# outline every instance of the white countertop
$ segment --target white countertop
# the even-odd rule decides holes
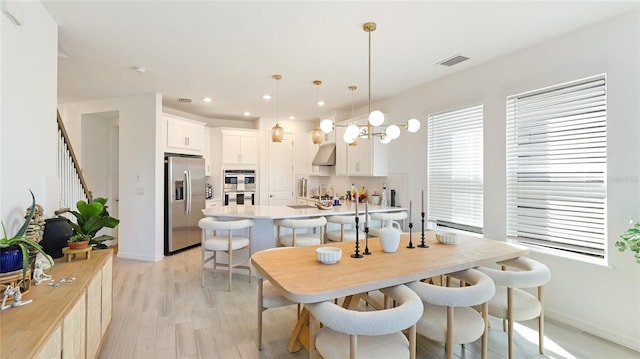
[[[287,206],[249,205],[239,205],[223,206],[204,209],[202,211],[205,216],[212,216],[226,218],[272,219],[310,217],[315,216],[342,215],[353,214],[355,207],[353,203],[347,203],[339,206],[335,206],[328,210],[321,210],[317,208],[305,208],[295,209]],[[398,207],[383,207],[379,205],[368,205],[368,213],[383,212],[406,211],[408,208]],[[364,214],[365,208],[365,204],[359,204],[358,209],[361,214]]]

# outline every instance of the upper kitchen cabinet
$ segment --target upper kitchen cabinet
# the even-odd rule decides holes
[[[205,124],[201,122],[191,120],[168,114],[162,114],[166,122],[166,152],[196,155],[203,155],[203,151],[205,139]]]
[[[216,128],[212,133],[213,137],[211,138],[212,144],[212,148],[219,148],[222,165],[247,165],[256,166],[258,162],[258,131],[251,129]]]
[[[388,145],[384,144],[376,137],[370,139],[358,138],[355,145],[349,145],[345,143],[343,138],[345,126],[352,123],[362,126],[366,126],[367,122],[367,116],[363,116],[343,123],[336,130],[336,137],[338,138],[336,150],[336,175],[359,176],[386,176],[388,173]]]

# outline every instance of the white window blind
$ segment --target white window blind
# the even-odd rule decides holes
[[[606,111],[606,90],[605,75],[595,77],[533,92],[507,97],[507,231],[510,238],[526,244],[593,258],[604,258],[605,251],[606,175],[607,152]]]
[[[427,163],[428,179],[427,202],[427,219],[430,225],[444,226],[478,233],[482,233],[483,221],[483,105],[476,105],[456,110],[428,115],[428,150]]]

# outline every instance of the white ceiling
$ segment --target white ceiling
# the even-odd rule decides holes
[[[293,115],[300,120],[311,120],[325,112],[336,109],[350,109],[352,101],[348,86],[359,86],[353,95],[356,108],[367,103],[367,65],[368,35],[361,27],[367,21],[377,22],[377,30],[372,33],[371,74],[371,93],[373,101],[398,94],[430,81],[464,70],[587,26],[639,8],[639,1],[538,1],[520,2],[394,1],[352,2],[295,1],[283,2],[261,1],[42,1],[59,26],[59,46],[69,57],[59,57],[58,103],[62,103],[151,92],[163,93],[163,105],[206,118],[241,119],[243,111],[251,111],[251,118],[276,118],[276,103],[263,100],[261,95],[268,93],[275,95],[276,83],[271,76],[278,73],[284,75],[279,84],[279,119]],[[435,65],[440,61],[459,53],[472,59],[451,68]],[[323,109],[316,106],[316,89],[326,104]],[[177,97],[193,98],[192,104],[178,104]],[[146,72],[140,73],[131,69],[136,65],[146,67]],[[203,96],[212,96],[213,101],[207,104],[202,101]],[[323,84],[317,89],[312,80],[322,80]]]

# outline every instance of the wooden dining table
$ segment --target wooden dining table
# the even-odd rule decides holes
[[[435,238],[435,232],[425,232],[425,242],[429,248],[420,248],[421,233],[403,234],[397,252],[393,253],[383,253],[378,237],[359,241],[360,254],[368,247],[370,254],[357,259],[350,256],[355,253],[355,241],[350,241],[323,245],[342,248],[342,259],[334,264],[322,264],[317,259],[315,250],[318,246],[292,248],[285,251],[265,251],[254,253],[251,259],[257,270],[277,288],[289,300],[300,303],[314,303],[344,297],[348,297],[375,290],[407,283],[526,255],[529,250],[525,247],[486,238],[457,235],[456,244],[439,244]],[[310,314],[303,308],[288,345],[289,352],[296,352],[304,345],[313,357],[314,346],[311,340],[315,334],[309,330]],[[414,248],[407,248],[410,238]]]

